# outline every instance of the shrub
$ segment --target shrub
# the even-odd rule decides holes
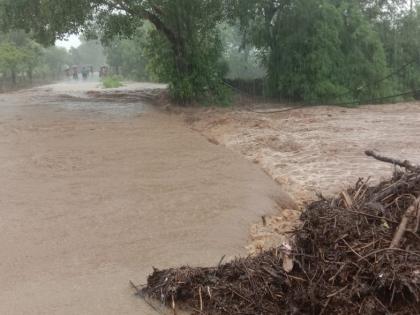
[[[122,81],[122,77],[117,75],[110,75],[112,76],[108,76],[103,79],[102,80],[102,84],[104,88],[117,88],[123,86]]]

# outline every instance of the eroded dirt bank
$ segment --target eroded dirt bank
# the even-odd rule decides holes
[[[217,146],[206,141],[197,133],[185,127],[180,117],[163,114],[140,102],[132,100],[125,102],[93,102],[83,99],[86,91],[97,88],[91,84],[82,85],[60,84],[12,94],[0,94],[0,223],[1,227],[0,250],[2,254],[0,265],[0,314],[156,314],[138,299],[134,297],[127,281],[143,282],[153,266],[161,268],[185,264],[210,265],[217,263],[222,255],[244,255],[250,224],[259,220],[260,215],[275,212],[274,200],[287,200],[279,188],[259,167],[221,146]],[[137,85],[129,89],[141,89],[145,86]]]

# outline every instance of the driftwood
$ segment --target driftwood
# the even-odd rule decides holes
[[[390,185],[386,187],[382,190],[376,193],[374,197],[372,198],[371,202],[379,202],[386,198],[395,194],[398,194],[398,192],[405,191],[410,191],[420,183],[420,174],[413,174],[415,175],[401,177],[398,181],[391,183]]]
[[[281,246],[252,257],[241,258],[212,267],[202,268],[185,267],[163,270],[156,270],[149,277],[146,286],[141,290],[141,294],[161,301],[170,308],[174,304],[195,314],[206,315],[297,314],[331,314],[335,315],[354,314],[394,314],[403,315],[420,314],[420,195],[420,169],[409,162],[391,163],[404,165],[405,172],[396,171],[390,179],[373,186],[366,181],[361,180],[335,198],[328,199],[323,197],[307,206],[301,217],[303,224],[294,234],[295,242],[293,249],[288,255],[293,261],[292,269],[286,272],[283,267],[284,250]]]
[[[367,156],[372,157],[380,161],[393,164],[404,168],[411,171],[414,171],[420,168],[419,166],[413,165],[410,161],[406,160],[403,161],[383,156],[380,155],[371,150],[368,150],[364,152]]]
[[[401,222],[393,238],[391,243],[390,248],[398,248],[400,244],[400,242],[405,232],[410,219],[411,218],[418,218],[418,215],[420,203],[420,198],[417,198],[404,214],[402,218]],[[418,231],[413,231],[416,232]]]

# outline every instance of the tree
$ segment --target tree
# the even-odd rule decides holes
[[[156,75],[161,81],[168,82],[171,93],[175,99],[182,103],[198,100],[222,101],[226,99],[227,92],[222,80],[224,76],[251,78],[253,73],[260,71],[260,76],[266,74],[265,85],[270,95],[287,100],[311,103],[334,103],[371,100],[409,88],[413,90],[420,84],[420,62],[410,64],[420,51],[418,9],[414,0],[197,0],[0,0],[0,29],[23,28],[43,43],[50,43],[68,33],[97,33],[107,48],[107,59],[116,72],[121,72],[133,78],[143,78],[144,73]],[[81,61],[84,47],[89,48],[82,45],[81,49],[73,50],[71,55]],[[96,54],[87,48],[88,56]]]
[[[258,51],[251,45],[243,43],[240,31],[238,25],[230,25],[226,23],[220,25],[221,38],[224,49],[223,55],[228,67],[228,72],[225,78],[232,79],[250,80],[264,78],[266,74],[266,70],[260,63],[258,57]]]
[[[68,61],[68,52],[64,49],[60,49],[55,47],[45,48],[36,42],[27,34],[23,31],[19,30],[15,30],[7,33],[0,33],[0,75],[2,83],[8,85],[9,80],[12,85],[26,82],[31,83],[33,79],[58,79],[62,74],[63,67]]]
[[[417,9],[401,18],[396,25],[393,31],[395,37],[391,38],[389,43],[390,49],[390,64],[393,70],[396,74],[401,92],[405,92],[411,90],[418,94],[420,89],[420,15]]]
[[[65,66],[69,66],[71,62],[69,53],[67,52],[65,48],[60,48],[53,46],[47,48],[43,51],[42,60],[41,64],[45,65],[45,75],[49,75],[55,80],[61,77]]]
[[[26,57],[24,53],[20,50],[14,46],[9,43],[0,44],[0,68],[1,72],[10,73],[12,82],[15,85],[17,82],[17,73],[20,65],[22,65]]]
[[[380,39],[356,2],[352,1],[315,0],[311,1],[298,0],[292,1],[288,0],[280,1],[267,0],[251,1],[233,1],[231,8],[231,16],[240,20],[245,41],[252,43],[260,50],[263,62],[267,68],[268,91],[271,95],[288,100],[312,103],[327,103],[348,101],[361,98],[365,99],[383,95],[387,81],[381,82],[372,89],[368,83],[376,81],[387,74],[387,67],[385,55]]]
[[[150,71],[147,69],[148,61],[145,50],[147,39],[147,33],[150,29],[142,27],[138,29],[133,36],[132,39],[116,39],[109,43],[105,48],[105,53],[108,65],[112,68],[115,73],[121,74],[125,77],[136,80],[147,80],[150,76]]]
[[[108,39],[118,36],[132,36],[137,28],[145,21],[149,21],[155,28],[150,37],[152,43],[159,46],[161,50],[155,50],[151,44],[149,47],[155,60],[151,62],[156,68],[156,72],[169,82],[171,92],[176,99],[183,103],[206,96],[214,95],[222,97],[222,81],[223,69],[219,63],[222,53],[220,41],[216,26],[224,18],[224,0],[144,0],[140,1],[126,0],[97,0],[93,1],[81,0],[1,0],[0,9],[1,27],[6,28],[22,28],[35,34],[40,41],[52,43],[56,39],[70,32],[75,33],[83,29],[88,29],[93,22],[101,27],[103,38]]]
[[[84,37],[80,38],[81,42],[80,46],[76,48],[71,48],[69,52],[70,56],[71,64],[80,65],[90,65],[97,69],[104,65],[106,61],[105,59],[104,50],[100,42],[96,40],[86,40]]]
[[[38,44],[31,40],[29,36],[25,32],[17,30],[6,34],[2,34],[0,40],[3,44],[3,54],[0,58],[5,70],[10,73],[13,85],[17,83],[17,78],[18,72],[25,72],[28,76],[30,80],[32,80],[33,72],[36,66],[38,65],[41,54],[41,48]]]
[[[385,49],[379,35],[359,6],[351,3],[342,3],[337,9],[345,14],[343,15],[344,24],[340,34],[341,48],[345,57],[341,68],[343,73],[339,76],[343,78],[342,83],[349,91],[348,96],[363,102],[389,95],[394,92],[392,78],[388,78],[389,70],[389,66],[387,62]]]
[[[30,41],[22,49],[22,53],[23,52],[25,57],[24,58],[23,63],[25,71],[26,70],[29,80],[32,81],[33,79],[33,75],[34,71],[41,61],[43,51],[42,50],[41,46],[37,43],[33,41]]]

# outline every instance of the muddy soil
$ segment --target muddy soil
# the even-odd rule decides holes
[[[133,294],[128,281],[143,283],[152,266],[163,268],[185,264],[196,265],[211,265],[217,263],[222,255],[243,255],[248,238],[249,226],[263,215],[276,213],[276,202],[283,208],[293,207],[293,203],[259,167],[224,147],[215,145],[185,126],[180,116],[163,113],[154,107],[134,99],[97,102],[90,99],[86,92],[99,89],[93,82],[80,85],[68,83],[48,86],[11,94],[0,94],[0,250],[2,254],[0,265],[0,314],[157,314]],[[160,87],[139,84],[128,86],[122,90],[156,89]]]
[[[420,103],[412,103],[362,106],[358,108],[328,107],[323,106],[299,109],[277,113],[268,113],[237,109],[229,110],[217,109],[186,111],[182,113],[187,125],[206,136],[213,143],[218,143],[240,153],[259,166],[269,175],[302,206],[306,202],[315,199],[317,191],[328,196],[342,191],[361,177],[370,178],[376,182],[390,176],[394,166],[379,162],[365,156],[364,151],[370,149],[395,158],[407,159],[420,164]],[[286,240],[285,234],[298,225],[299,211],[284,210],[278,216],[266,218],[266,227],[261,223],[254,225],[251,230],[253,241],[250,247],[251,252],[280,244]]]

